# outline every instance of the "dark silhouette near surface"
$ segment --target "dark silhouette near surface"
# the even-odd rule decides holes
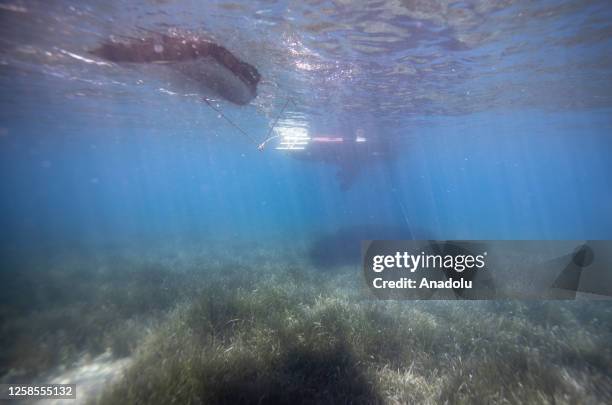
[[[149,37],[139,38],[127,38],[122,41],[108,41],[89,52],[108,61],[119,63],[146,64],[161,64],[167,66],[223,98],[238,105],[246,105],[257,96],[257,86],[261,77],[257,69],[253,66],[241,60],[224,47],[209,40],[195,35],[172,35],[151,33]]]

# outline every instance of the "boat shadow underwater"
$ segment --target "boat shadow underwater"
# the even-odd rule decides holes
[[[331,270],[337,267],[358,265],[361,263],[362,255],[362,242],[369,240],[412,240],[416,238],[424,238],[425,232],[415,231],[404,225],[358,224],[339,228],[335,231],[323,234],[316,239],[310,246],[308,254],[311,264],[320,270]]]

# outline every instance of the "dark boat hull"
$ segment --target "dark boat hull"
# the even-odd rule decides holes
[[[117,63],[152,64],[164,64],[228,101],[241,105],[247,104],[256,97],[260,74],[254,66],[242,61],[225,48],[213,42],[193,36],[188,37],[164,35],[157,35],[146,38],[129,40],[120,42],[110,41],[102,44],[90,53],[106,60]]]

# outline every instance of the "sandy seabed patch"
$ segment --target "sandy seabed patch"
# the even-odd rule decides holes
[[[52,374],[49,383],[56,384],[76,384],[76,399],[60,399],[52,400],[46,399],[35,402],[35,404],[46,405],[78,405],[85,404],[99,396],[103,389],[108,385],[118,381],[126,368],[131,362],[131,358],[113,359],[111,352],[106,352],[94,358],[86,356],[77,363],[75,367]]]

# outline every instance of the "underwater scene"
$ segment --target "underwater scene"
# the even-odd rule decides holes
[[[0,383],[6,404],[612,404],[612,306],[609,296],[574,294],[568,299],[378,299],[364,280],[362,242],[374,240],[465,240],[604,241],[612,239],[612,3],[607,0],[229,0],[0,0]],[[69,398],[24,388],[69,383],[77,393]],[[519,269],[534,265],[519,254],[512,260]]]

